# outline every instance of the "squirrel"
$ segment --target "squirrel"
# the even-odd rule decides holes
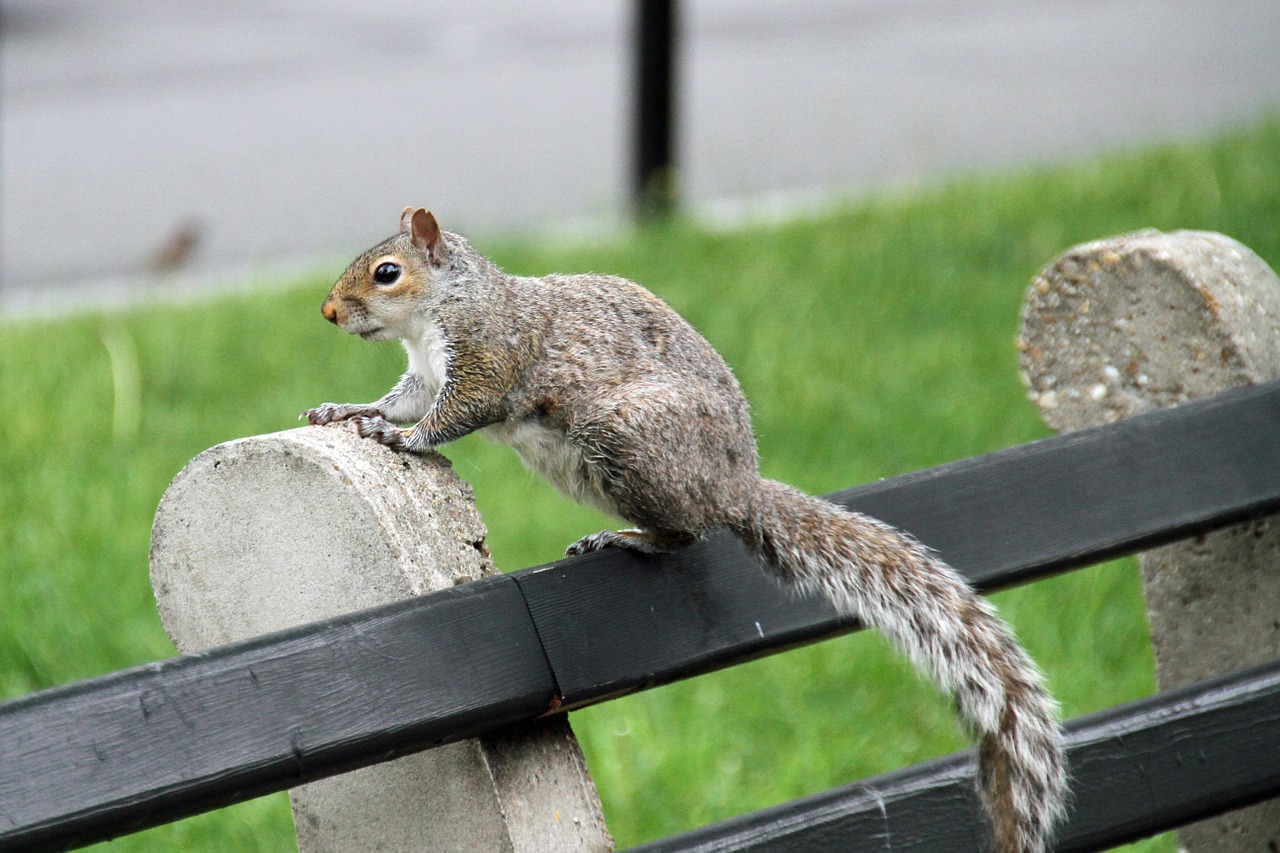
[[[398,451],[422,454],[477,430],[514,448],[526,465],[566,495],[636,526],[587,536],[566,548],[569,556],[614,546],[651,554],[681,548],[721,526],[733,532],[785,583],[826,596],[838,610],[884,632],[901,652],[954,696],[960,717],[978,741],[978,787],[999,853],[1042,853],[1065,810],[1067,772],[1058,711],[1037,668],[996,613],[957,572],[913,538],[889,525],[761,476],[747,401],[733,373],[712,345],[668,305],[635,282],[604,275],[510,276],[476,251],[461,235],[441,230],[432,212],[408,206],[402,213],[399,233],[361,254],[341,275],[321,307],[323,316],[345,331],[371,341],[402,340],[409,369],[383,398],[368,404],[323,404],[301,415],[315,426],[353,420],[358,434]]]

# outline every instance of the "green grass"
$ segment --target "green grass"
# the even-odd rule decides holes
[[[637,279],[670,301],[723,351],[752,399],[765,474],[819,493],[1024,442],[1047,434],[1019,386],[1013,342],[1023,290],[1036,270],[1073,243],[1146,227],[1213,229],[1234,236],[1280,267],[1280,119],[1210,141],[1115,154],[1083,165],[960,180],[919,193],[863,199],[829,215],[717,233],[678,223],[589,248],[477,241],[513,272],[606,271]],[[8,697],[174,654],[155,613],[146,564],[151,515],[169,479],[196,453],[224,439],[294,427],[298,411],[325,400],[372,400],[399,375],[402,353],[341,335],[321,320],[317,309],[333,270],[299,287],[197,305],[0,326],[0,406],[5,412],[0,467],[0,696]],[[630,845],[962,748],[949,705],[868,631],[578,712],[572,715],[620,847]],[[1000,594],[994,598],[1045,671],[1070,716],[1152,693],[1152,665],[1136,570],[1124,560]],[[474,484],[499,566],[510,570],[555,559],[564,544],[608,521],[564,502],[520,467],[510,452],[471,437],[446,449],[459,473]],[[112,842],[110,850],[282,850],[292,846],[286,799],[278,795]],[[1168,835],[1134,849],[1172,851]]]

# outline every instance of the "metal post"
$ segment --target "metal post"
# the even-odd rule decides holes
[[[634,114],[633,206],[638,219],[650,220],[670,214],[674,210],[678,194],[677,172],[674,161],[674,120],[676,31],[677,15],[675,0],[635,0],[635,21],[634,56],[636,79]]]

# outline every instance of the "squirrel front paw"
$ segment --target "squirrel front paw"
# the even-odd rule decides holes
[[[304,418],[312,425],[325,425],[344,421],[359,417],[371,418],[375,417],[380,418],[382,413],[377,409],[368,405],[325,403],[317,407],[301,413],[300,418]]]
[[[370,438],[395,451],[403,451],[407,449],[406,432],[388,422],[378,414],[371,416],[358,416],[351,419],[355,426],[357,434],[365,438]]]

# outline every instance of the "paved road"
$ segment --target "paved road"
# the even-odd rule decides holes
[[[360,3],[349,0],[176,2],[168,0],[0,0],[0,156],[0,311],[133,287],[161,246],[185,229],[196,236],[187,268],[206,278],[341,258],[391,230],[402,204],[427,204],[454,230],[563,232],[617,221],[625,207],[628,3],[585,0]],[[1280,2],[1269,0],[701,0],[685,2],[680,135],[686,196],[701,210],[723,210],[1032,161],[1056,160],[1139,141],[1199,134],[1280,106]]]

